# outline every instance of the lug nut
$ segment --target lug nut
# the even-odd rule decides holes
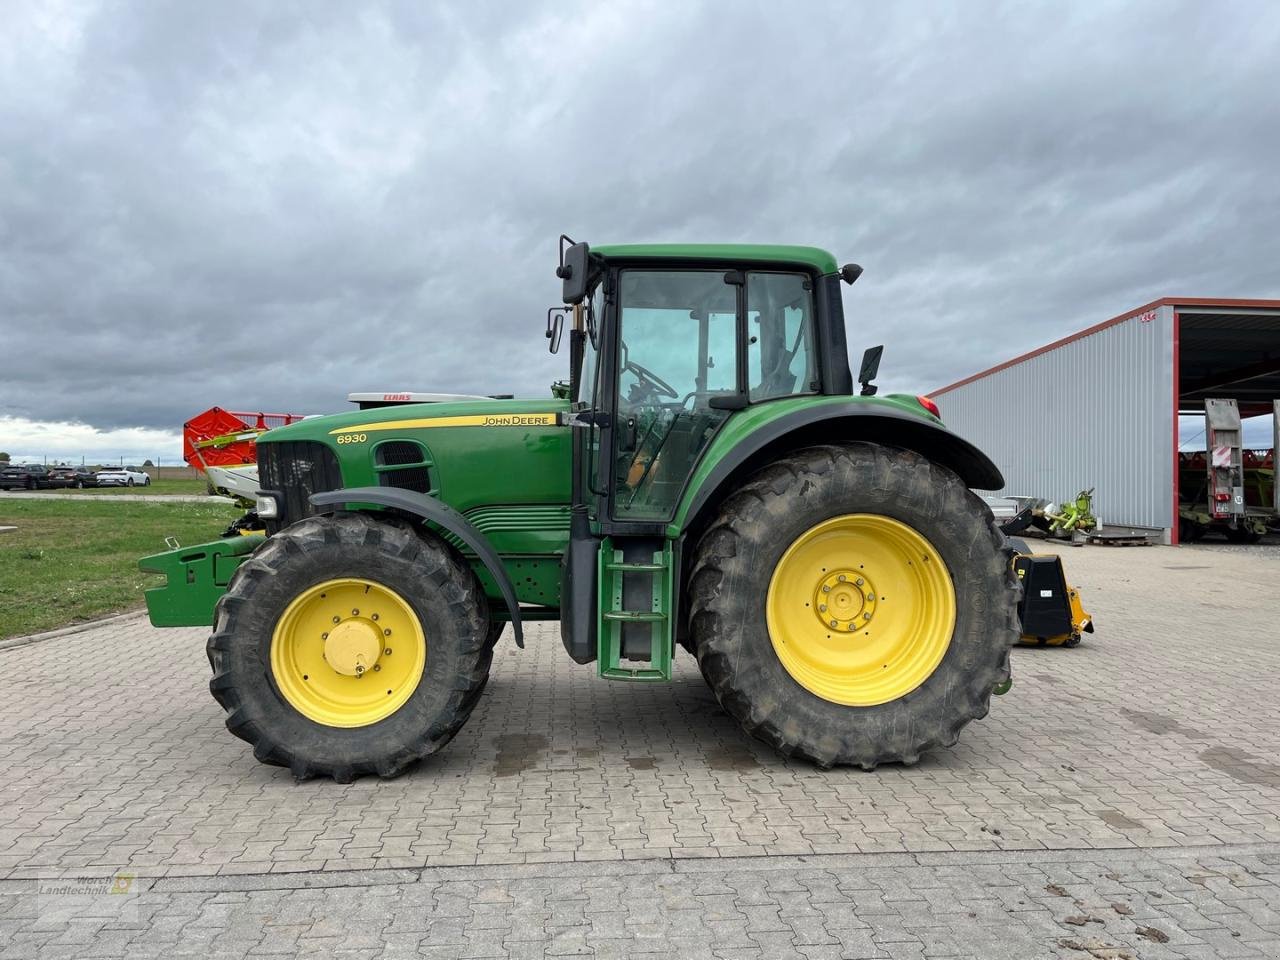
[[[375,672],[380,670],[381,669],[380,664],[376,664],[372,667]]]
[[[864,612],[863,617],[864,621],[869,621],[872,617],[871,612]]]
[[[831,626],[834,628],[838,627],[838,621],[834,619],[830,621]]]
[[[357,608],[353,608],[352,611],[352,616],[357,616],[359,615],[359,611]]]
[[[820,604],[819,608],[821,612],[826,612],[827,608],[827,604]]]
[[[321,638],[323,640],[327,640],[329,636],[329,632],[323,632]]]
[[[827,585],[823,585],[822,588],[822,592],[826,593],[830,591],[830,587]]]
[[[858,586],[862,586],[864,583],[864,579],[860,577],[856,579],[855,584]]]
[[[383,630],[384,636],[389,636],[391,635],[392,631],[388,628]]]
[[[340,621],[340,617],[335,615],[332,619],[332,622],[336,624],[341,622]]]
[[[841,582],[845,582],[846,580],[846,576],[842,574],[838,576],[838,581]]]
[[[379,620],[379,616],[377,613],[373,613],[371,617],[372,621],[377,621]]]
[[[869,592],[866,596],[866,600],[869,601],[874,601],[874,594]]]
[[[388,656],[392,654],[392,649],[388,647],[384,649],[384,654]]]

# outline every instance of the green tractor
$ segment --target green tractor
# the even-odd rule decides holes
[[[156,626],[210,625],[211,692],[227,711],[227,725],[265,763],[288,766],[296,777],[393,776],[446,745],[467,720],[486,684],[495,646],[508,624],[518,647],[531,620],[557,620],[567,656],[613,681],[669,681],[676,645],[692,654],[720,703],[753,737],[820,766],[915,762],[926,749],[954,744],[963,725],[986,714],[993,691],[1009,683],[1009,650],[1018,638],[1018,582],[1005,541],[974,488],[999,489],[1002,475],[984,454],[944,427],[928,397],[874,394],[880,348],[867,351],[857,393],[848,363],[840,286],[862,271],[810,246],[636,245],[595,247],[561,238],[562,303],[547,315],[552,351],[568,326],[570,377],[542,400],[476,399],[379,407],[312,419],[271,430],[258,440],[260,533],[172,550],[140,562],[168,579],[146,596]]]

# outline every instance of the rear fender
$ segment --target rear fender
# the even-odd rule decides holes
[[[718,460],[694,490],[686,491],[681,511],[676,515],[682,535],[703,525],[720,502],[749,475],[792,450],[814,445],[866,441],[912,450],[956,473],[968,487],[997,490],[1005,484],[999,468],[976,446],[931,419],[892,409],[888,405],[853,402],[846,404],[827,404],[800,408],[763,423]]]

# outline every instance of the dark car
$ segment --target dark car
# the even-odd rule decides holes
[[[26,465],[10,465],[0,470],[0,490],[52,488],[53,484],[49,471],[42,465],[28,464]]]
[[[62,488],[72,488],[81,489],[87,487],[95,486],[94,471],[84,467],[63,466],[50,469],[50,477],[52,486]]]

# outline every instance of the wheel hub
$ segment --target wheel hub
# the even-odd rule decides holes
[[[371,621],[360,618],[353,618],[341,622],[332,628],[324,642],[324,658],[332,669],[346,676],[362,676],[376,665],[383,649],[381,632]]]
[[[339,578],[318,583],[299,592],[282,613],[272,634],[270,654],[271,676],[282,697],[303,716],[325,726],[362,728],[385,719],[402,707],[423,680],[427,658],[426,637],[420,619],[405,597],[386,584],[359,578]]]
[[[780,663],[798,684],[826,700],[848,706],[873,706],[906,696],[927,680],[946,654],[956,622],[956,596],[951,577],[937,548],[919,531],[898,520],[878,514],[844,514],[821,521],[799,535],[777,561],[764,602],[770,639]]]
[[[870,623],[874,618],[876,599],[875,589],[865,571],[839,570],[832,573],[819,573],[818,585],[814,594],[813,609],[823,626],[834,631],[854,632]]]

